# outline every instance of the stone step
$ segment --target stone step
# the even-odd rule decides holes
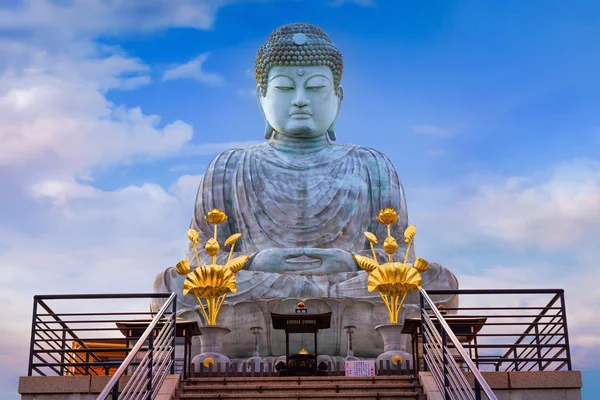
[[[224,385],[233,384],[243,384],[247,383],[252,384],[275,383],[280,384],[290,382],[303,385],[308,384],[324,382],[341,383],[359,383],[370,384],[412,382],[414,378],[410,376],[387,376],[365,377],[325,376],[327,377],[246,377],[192,378],[186,379],[185,384],[220,384]]]
[[[422,398],[421,394],[414,392],[392,392],[370,391],[356,391],[345,393],[329,393],[306,391],[301,392],[295,392],[282,394],[262,393],[254,393],[232,394],[228,393],[210,394],[205,393],[199,394],[186,393],[178,395],[178,399],[207,400],[225,399],[238,400],[264,399],[275,400],[298,400],[321,399],[340,399],[363,400],[386,400],[391,399],[418,400]]]
[[[407,382],[402,384],[394,383],[378,384],[376,385],[356,383],[330,383],[324,382],[319,384],[299,385],[293,383],[289,384],[277,384],[273,383],[260,385],[261,384],[231,385],[221,386],[219,385],[185,386],[182,391],[184,393],[241,393],[256,392],[277,395],[293,392],[306,391],[318,391],[322,393],[336,393],[356,391],[404,392],[411,392],[415,390],[415,385]]]

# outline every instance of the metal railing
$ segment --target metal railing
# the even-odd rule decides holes
[[[112,393],[112,400],[142,399],[147,400],[154,399],[166,376],[169,372],[174,374],[174,363],[176,331],[176,294],[172,293],[138,340],[136,344],[97,398],[97,400],[104,400]],[[147,341],[147,349],[139,365],[119,395],[118,389],[119,381],[142,349]],[[165,319],[165,315],[170,307],[172,309],[169,316]],[[159,323],[163,327],[156,333]]]
[[[426,371],[430,370],[437,385],[446,400],[452,399],[469,400],[481,400],[481,392],[483,391],[489,400],[497,400],[497,398],[466,351],[425,290],[420,290],[421,308],[421,337],[423,348],[424,366]],[[461,367],[456,360],[457,355],[474,376],[474,388],[472,388]]]
[[[481,371],[535,371],[572,369],[564,293],[563,289],[499,289],[497,290],[427,290],[430,297],[456,295],[460,297],[460,306],[444,308],[444,318],[459,338],[463,347],[468,350],[471,359]]]
[[[119,372],[124,360],[131,360],[127,373],[154,368],[153,374],[156,378],[158,371],[172,370],[175,362],[176,314],[175,294],[165,293],[151,293],[149,294],[84,294],[62,295],[34,295],[31,337],[28,368],[28,376],[37,375],[45,376],[112,375]],[[159,313],[151,312],[149,306],[149,299],[166,299],[166,304]],[[161,382],[152,378],[152,387],[159,387]],[[137,340],[145,336],[142,332],[148,333],[142,341]]]

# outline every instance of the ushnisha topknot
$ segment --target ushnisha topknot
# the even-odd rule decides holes
[[[266,43],[259,48],[255,62],[255,71],[257,84],[261,89],[262,96],[266,96],[269,70],[275,66],[313,66],[322,65],[329,66],[333,74],[335,91],[338,96],[343,95],[340,87],[343,70],[343,57],[339,49],[333,44],[324,30],[314,25],[303,23],[294,23],[279,27],[271,33]]]

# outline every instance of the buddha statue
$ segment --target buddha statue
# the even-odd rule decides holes
[[[342,54],[323,30],[313,25],[296,23],[278,27],[258,51],[255,64],[257,99],[265,119],[264,143],[242,149],[234,149],[221,153],[210,162],[200,183],[190,227],[199,232],[201,244],[213,236],[213,229],[203,217],[214,207],[223,210],[230,217],[218,228],[219,243],[236,232],[242,234],[233,254],[251,256],[243,269],[237,273],[237,293],[228,296],[217,321],[233,330],[226,338],[224,348],[230,358],[251,357],[254,350],[254,339],[249,330],[253,325],[264,329],[260,344],[261,355],[275,357],[285,354],[284,333],[271,330],[269,312],[291,312],[301,299],[310,312],[333,312],[332,329],[319,332],[319,353],[330,356],[345,356],[346,342],[343,325],[357,326],[353,339],[355,356],[376,358],[382,348],[381,339],[373,327],[387,321],[387,312],[378,294],[367,292],[367,273],[359,268],[353,258],[354,254],[372,256],[363,232],[373,232],[379,239],[387,236],[386,227],[375,221],[379,211],[386,208],[397,209],[400,218],[392,227],[392,236],[400,238],[409,223],[404,189],[390,160],[379,151],[354,145],[338,144],[335,126],[344,97],[341,83],[343,68]],[[179,316],[204,322],[195,297],[182,295],[183,279],[172,266],[155,278],[155,292],[177,292]],[[431,263],[428,271],[422,274],[425,288],[458,288],[457,280],[451,272],[438,264]],[[417,293],[412,293],[405,303],[404,316],[417,313]],[[311,338],[300,338],[297,347],[311,350]],[[456,298],[435,298],[438,303],[451,306]],[[194,267],[196,261],[191,244],[186,257]],[[378,255],[384,263],[388,254],[378,248]],[[414,245],[409,252],[409,262],[414,261]],[[404,253],[406,244],[401,240],[399,251]],[[201,263],[209,263],[209,255],[204,254]],[[225,259],[218,259],[216,263],[225,264]]]

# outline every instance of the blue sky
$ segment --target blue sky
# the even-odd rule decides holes
[[[323,27],[345,55],[344,100],[337,126],[338,141],[378,148],[391,158],[405,187],[411,220],[419,226],[418,251],[456,272],[462,287],[565,287],[576,367],[585,370],[585,399],[597,393],[600,323],[595,321],[600,304],[597,238],[600,233],[600,82],[600,5],[592,1],[440,1],[418,2],[372,0],[183,1],[173,5],[157,0],[121,1],[4,1],[0,7],[0,185],[3,189],[0,199],[0,298],[7,306],[4,316],[12,321],[0,329],[3,338],[0,391],[7,393],[16,390],[16,375],[23,374],[32,296],[40,293],[147,291],[157,273],[181,258],[198,180],[210,160],[218,151],[262,141],[263,120],[252,95],[255,83],[252,74],[255,52],[275,27],[292,22],[308,22]],[[107,275],[125,274],[117,286]]]

